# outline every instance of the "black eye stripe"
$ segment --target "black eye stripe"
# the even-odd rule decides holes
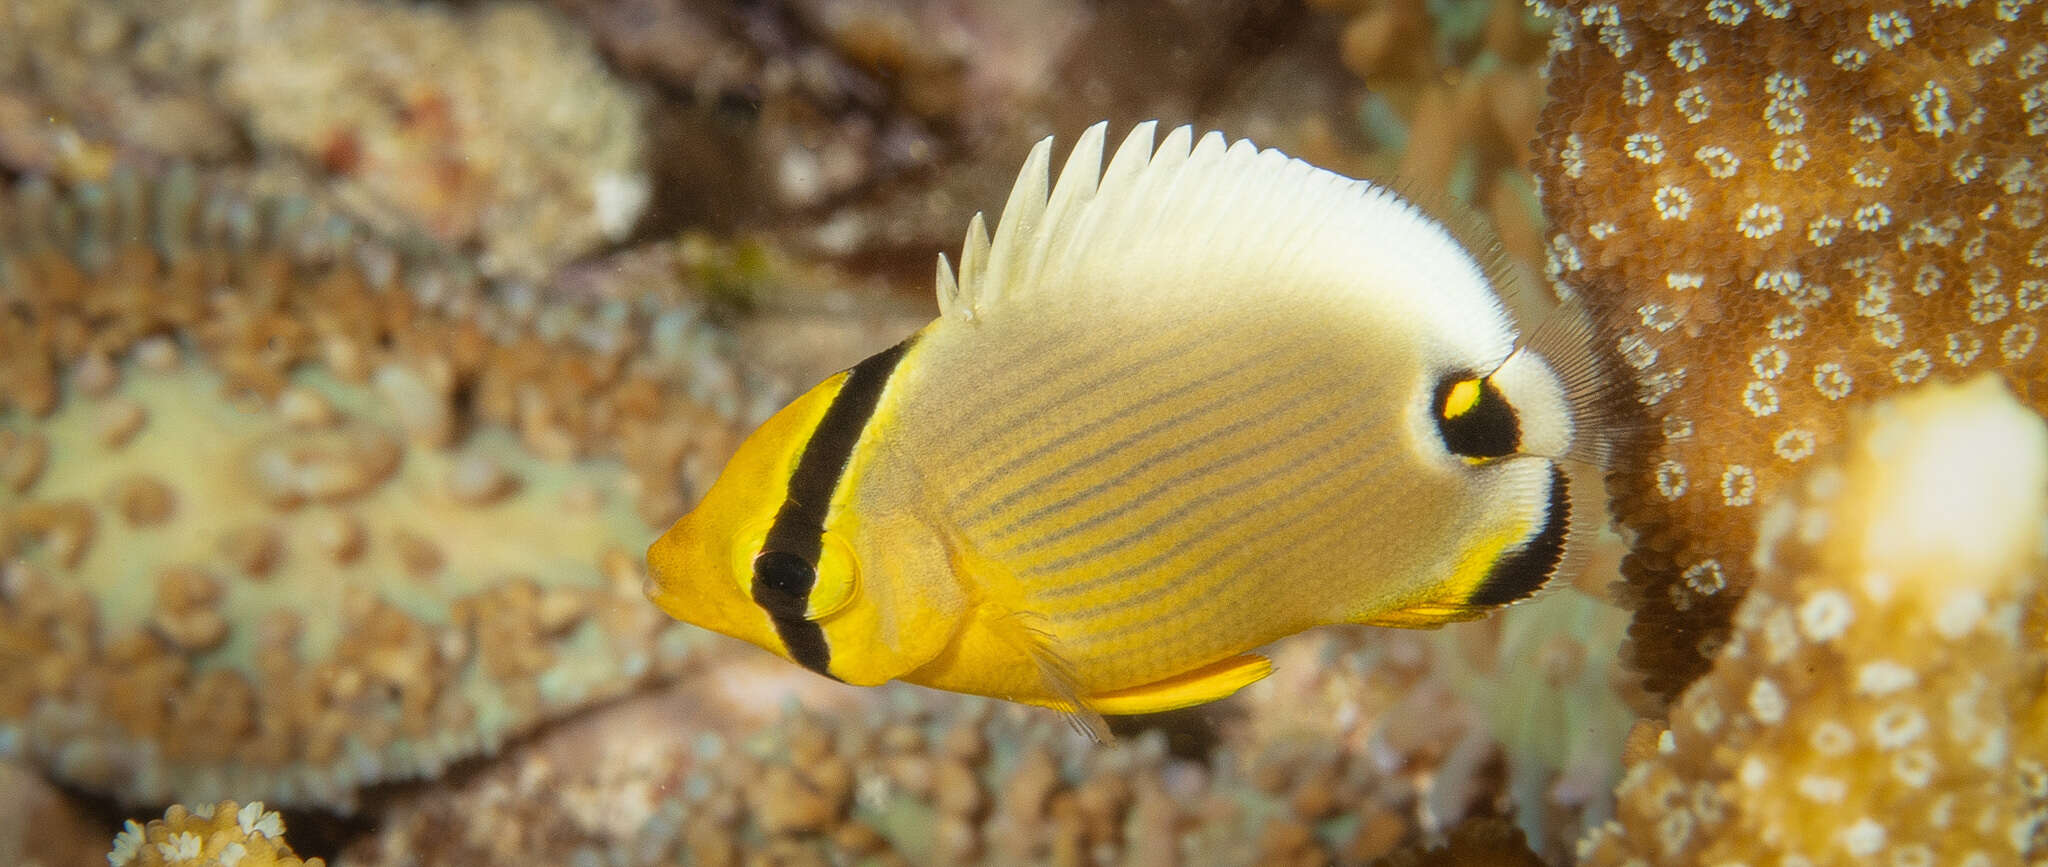
[[[762,553],[755,558],[752,588],[755,603],[765,610],[793,660],[826,677],[838,679],[830,670],[830,650],[821,626],[806,619],[809,595],[817,579],[815,564],[822,551],[824,528],[829,506],[862,435],[901,359],[915,340],[915,336],[852,367],[807,442],[788,483],[784,501],[768,531]]]
[[[1520,446],[1519,423],[1513,408],[1492,381],[1467,372],[1447,376],[1438,383],[1431,406],[1442,439],[1447,449],[1454,454],[1473,459],[1490,459],[1514,454]],[[1453,399],[1461,384],[1477,383],[1478,392],[1475,398],[1468,397],[1469,405],[1453,406]]]
[[[837,680],[829,671],[830,651],[821,628],[805,618],[809,593],[816,580],[815,566],[798,555],[782,551],[766,551],[755,558],[752,594],[756,604],[765,610],[793,660],[814,671]]]
[[[898,364],[915,337],[865,360],[849,370],[845,381],[811,434],[788,483],[785,500],[769,529],[766,550],[788,552],[813,563],[821,551],[821,539],[830,503],[861,436]]]

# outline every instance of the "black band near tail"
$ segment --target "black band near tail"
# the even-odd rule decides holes
[[[1561,562],[1565,547],[1570,515],[1570,502],[1567,479],[1561,469],[1553,464],[1547,515],[1542,529],[1521,548],[1508,554],[1493,566],[1486,578],[1466,602],[1472,607],[1485,607],[1502,605],[1531,596],[1549,580]]]
[[[769,614],[792,659],[815,672],[837,679],[829,670],[830,654],[822,627],[804,617],[815,578],[828,509],[861,436],[897,366],[915,337],[873,356],[850,368],[842,385],[807,442],[787,486],[786,497],[771,526],[761,553],[754,559],[753,598]]]

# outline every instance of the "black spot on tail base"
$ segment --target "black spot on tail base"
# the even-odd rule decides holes
[[[1553,465],[1547,515],[1542,529],[1520,548],[1509,553],[1493,566],[1487,577],[1467,601],[1472,607],[1490,607],[1508,604],[1531,596],[1553,576],[1563,557],[1570,516],[1570,501],[1567,478],[1559,468]]]
[[[1470,459],[1479,460],[1503,457],[1516,453],[1520,443],[1519,423],[1513,408],[1491,379],[1467,374],[1447,376],[1437,386],[1432,407],[1443,443],[1451,453]],[[1451,407],[1452,392],[1461,384],[1476,382],[1479,390],[1478,397],[1467,406]]]

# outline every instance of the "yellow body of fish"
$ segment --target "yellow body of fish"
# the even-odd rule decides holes
[[[975,216],[957,275],[939,260],[940,317],[908,340],[822,383],[769,420],[742,447],[702,502],[650,548],[650,597],[672,616],[752,642],[832,678],[867,686],[892,679],[1064,709],[1081,717],[1166,710],[1224,697],[1269,672],[1256,647],[1323,623],[1436,626],[1534,594],[1560,563],[1571,515],[1561,461],[1582,431],[1572,386],[1541,353],[1522,345],[1483,268],[1442,227],[1387,191],[1249,145],[1175,129],[1154,151],[1151,124],[1140,126],[1102,169],[1103,127],[1091,128],[1048,190],[1048,142],[1033,150],[992,241]]]

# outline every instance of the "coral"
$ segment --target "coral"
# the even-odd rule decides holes
[[[778,246],[755,239],[725,242],[699,232],[687,232],[673,240],[647,244],[565,269],[549,286],[551,295],[584,303],[648,303],[650,293],[657,293],[662,304],[687,307],[709,302],[706,314],[731,331],[731,354],[749,367],[750,375],[779,384],[773,389],[756,389],[754,405],[741,408],[741,416],[763,419],[798,389],[817,382],[920,329],[932,319],[928,292],[905,297],[892,282],[831,265],[804,262]]]
[[[904,282],[926,282],[933,250],[956,242],[961,215],[1000,206],[1014,178],[1017,157],[1047,133],[1068,138],[1105,117],[1123,125],[1146,118],[1187,119],[1311,156],[1354,156],[1359,135],[1328,119],[1352,113],[1342,86],[1355,83],[1337,61],[1335,22],[1315,20],[1293,4],[1144,2],[1104,4],[1067,0],[813,0],[776,4],[667,0],[554,0],[588,25],[603,52],[626,74],[659,83],[649,134],[657,181],[648,219],[662,228],[726,231],[771,227],[782,244],[801,253],[868,268],[884,268]]]
[[[1855,414],[1849,429],[1765,510],[1757,553],[1758,574],[1709,673],[1690,687],[1672,708],[1668,729],[1632,763],[1620,788],[1619,820],[1581,843],[1589,864],[2016,864],[2048,857],[2048,645],[2041,629],[2048,605],[2048,426],[1991,376],[1960,385],[1925,385]]]
[[[284,838],[285,827],[278,813],[266,810],[261,801],[240,805],[231,800],[191,807],[172,805],[161,819],[153,819],[145,826],[129,819],[124,830],[115,837],[107,861],[111,867],[322,867],[326,863],[322,858],[300,859]]]
[[[1483,779],[1493,753],[1485,728],[1430,674],[1429,655],[1421,636],[1359,631],[1285,641],[1274,678],[1287,683],[1187,715],[1121,720],[1115,745],[1095,746],[1052,715],[1020,706],[899,685],[861,690],[829,683],[748,648],[732,648],[660,693],[594,711],[517,747],[481,774],[393,804],[378,832],[342,853],[349,864],[474,863],[738,864],[765,857],[780,863],[1129,864],[1366,863],[1431,841],[1433,828],[1492,811],[1491,785]]]
[[[1839,437],[1850,409],[1906,387],[1998,369],[2036,409],[2048,405],[2048,349],[2040,339],[2048,320],[2048,164],[2040,154],[2048,119],[2048,10],[2011,3],[1850,3],[1824,11],[1807,3],[1715,1],[1693,5],[1574,2],[1559,5],[1537,169],[1551,225],[1547,268],[1561,293],[1583,299],[1614,362],[1641,384],[1641,398],[1615,426],[1631,435],[1618,449],[1609,484],[1616,517],[1631,537],[1622,595],[1636,616],[1627,653],[1653,693],[1667,700],[1705,670],[1754,574],[1749,557],[1762,507]]]
[[[1426,202],[1450,198],[1483,215],[1492,224],[1505,250],[1531,267],[1542,262],[1542,225],[1528,172],[1537,114],[1543,102],[1542,45],[1549,28],[1522,3],[1508,0],[1465,0],[1427,5],[1420,0],[1327,0],[1314,4],[1346,16],[1337,48],[1342,62],[1363,84],[1356,113],[1369,149],[1364,159],[1304,140],[1296,156],[1363,176],[1395,179],[1408,192]]]
[[[1549,863],[1532,852],[1515,825],[1496,819],[1479,819],[1459,825],[1451,830],[1442,846],[1412,847],[1375,863],[1379,867],[1456,867],[1463,865],[1487,865],[1491,867],[1541,867]]]
[[[156,20],[162,8],[180,5],[118,0],[16,0],[0,10],[0,25],[10,37],[0,47],[0,165],[73,179],[101,180],[112,167],[118,151],[135,150],[207,161],[234,158],[240,151],[231,114],[212,101],[197,65],[163,52]]]
[[[960,156],[1017,123],[1009,76],[1025,68],[1037,74],[1052,63],[1087,16],[1054,0],[1046,16],[1033,15],[1020,4],[909,4],[885,2],[756,4],[675,0],[555,0],[586,25],[605,54],[626,73],[657,83],[648,131],[657,199],[649,211],[658,228],[726,231],[774,226],[783,243],[833,258],[917,250],[918,274],[928,269],[929,252],[957,230],[958,214],[972,207],[956,199]],[[1000,202],[1016,152],[970,168],[976,179],[967,187]],[[1005,56],[972,63],[967,55],[994,28],[1004,38]]]
[[[227,14],[226,31],[238,39],[221,79],[226,100],[243,110],[258,141],[285,146],[342,177],[341,196],[367,216],[396,217],[380,227],[422,229],[445,241],[476,245],[479,265],[489,274],[537,278],[604,241],[620,239],[632,228],[650,192],[643,165],[640,98],[609,76],[586,37],[538,6],[494,2],[467,13],[367,0],[322,0],[309,3],[255,4],[255,13]]]
[[[1433,634],[1437,666],[1465,700],[1480,710],[1493,737],[1500,742],[1516,824],[1530,849],[1561,858],[1583,830],[1599,825],[1612,815],[1612,789],[1619,779],[1623,742],[1636,719],[1625,698],[1625,683],[1619,683],[1618,651],[1628,623],[1627,613],[1577,590],[1556,591],[1480,622],[1456,625]],[[1563,836],[1551,833],[1558,826],[1567,829]]]
[[[639,547],[723,461],[754,403],[753,388],[725,357],[727,339],[685,307],[613,302],[582,308],[537,303],[533,294],[478,284],[457,264],[377,243],[345,220],[295,201],[266,201],[182,172],[149,184],[118,173],[111,183],[61,189],[38,179],[10,185],[0,226],[0,463],[9,469],[0,532],[0,748],[39,763],[61,780],[134,803],[237,796],[348,807],[361,784],[438,774],[452,760],[495,749],[504,738],[680,670],[703,634],[677,628],[642,600]]]
[[[610,75],[585,35],[542,7],[496,2],[467,13],[374,0],[279,3],[22,0],[0,13],[11,37],[0,56],[0,161],[17,169],[74,180],[101,181],[125,153],[216,162],[245,157],[245,137],[281,178],[329,175],[328,185],[349,209],[388,235],[425,232],[450,245],[477,251],[479,267],[496,276],[533,279],[632,230],[649,197],[642,96]]]

